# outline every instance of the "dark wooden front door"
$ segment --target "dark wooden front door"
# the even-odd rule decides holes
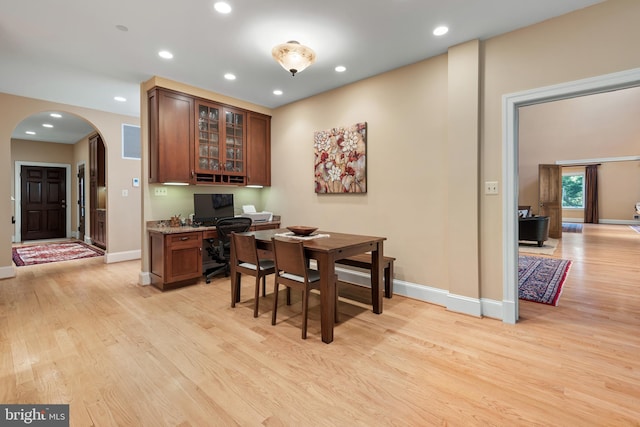
[[[21,166],[21,237],[22,241],[31,240],[62,238],[66,237],[66,168],[55,167]]]

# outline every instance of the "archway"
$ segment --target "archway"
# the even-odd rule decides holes
[[[13,218],[14,226],[12,240],[16,242],[30,239],[37,240],[41,239],[79,237],[78,225],[81,214],[81,207],[76,203],[81,199],[79,185],[78,169],[88,164],[88,149],[84,143],[88,136],[97,132],[94,126],[82,117],[63,111],[43,111],[30,115],[17,124],[11,136],[11,151]],[[28,189],[25,184],[26,178],[20,175],[25,169],[34,172]],[[48,181],[47,173],[58,173],[60,179],[53,184]]]

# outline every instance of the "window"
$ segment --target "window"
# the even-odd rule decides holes
[[[573,209],[584,209],[584,186],[585,176],[584,172],[578,172],[576,173],[567,173],[562,175],[562,208]]]

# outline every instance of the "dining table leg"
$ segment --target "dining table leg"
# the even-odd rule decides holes
[[[335,320],[335,291],[337,293],[335,279],[335,260],[332,254],[321,254],[316,259],[318,271],[320,272],[320,286],[321,308],[321,329],[322,341],[326,343],[331,343],[333,339]]]
[[[383,242],[378,242],[375,250],[372,251],[371,284],[372,300],[373,312],[377,314],[381,314],[383,310],[383,296],[380,285],[381,284],[384,272],[383,265]]]
[[[230,264],[231,292],[231,308],[235,307],[235,304],[240,301],[241,291],[240,287],[241,285],[241,273],[237,272],[236,265],[237,265],[234,252],[232,249]]]

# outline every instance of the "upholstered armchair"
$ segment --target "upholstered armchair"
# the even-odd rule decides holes
[[[519,218],[519,241],[536,241],[539,247],[542,247],[544,243],[549,237],[549,217],[545,216],[535,216],[531,217]]]

